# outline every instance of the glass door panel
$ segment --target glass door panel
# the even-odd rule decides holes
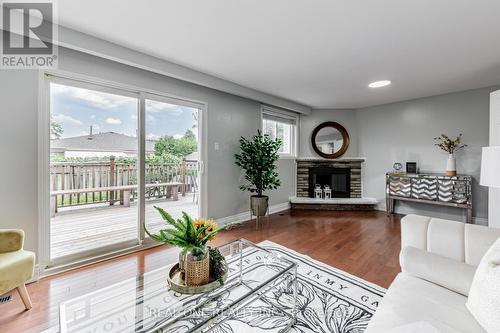
[[[165,224],[153,206],[161,207],[175,218],[180,218],[184,211],[194,218],[198,217],[198,204],[200,200],[199,179],[198,175],[199,129],[198,122],[199,110],[196,108],[174,104],[169,100],[159,97],[145,99],[145,136],[146,140],[145,165],[145,223],[147,231],[154,233],[165,228]]]
[[[50,203],[50,245],[51,261],[67,261],[109,251],[138,243],[137,172],[138,140],[137,136],[138,122],[138,97],[125,91],[65,80],[55,80],[50,82]]]

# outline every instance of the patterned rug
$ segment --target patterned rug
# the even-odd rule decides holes
[[[285,256],[294,261],[298,264],[298,304],[299,310],[296,324],[289,332],[303,332],[318,333],[322,332],[347,333],[359,333],[363,332],[377,308],[385,293],[385,289],[340,270],[315,260],[307,256],[269,241],[258,244],[268,249]],[[247,314],[243,317],[227,321],[218,328],[217,332],[223,333],[238,332],[279,332],[284,318],[280,316],[272,317],[270,311],[266,311],[266,305],[263,301],[262,307],[252,315]],[[284,285],[268,295],[269,301],[287,307],[291,302],[292,292],[288,286]]]
[[[298,308],[297,321],[289,332],[317,333],[363,333],[385,293],[385,289],[287,248],[269,241],[258,244],[297,263],[297,302]],[[129,284],[125,280],[121,287],[107,288],[112,295],[123,288],[123,295],[131,295],[133,302],[123,302],[121,298],[117,302],[116,311],[102,312],[101,317],[92,319],[90,325],[84,325],[70,332],[107,332],[124,332],[134,331],[131,327],[120,327],[111,323],[130,323],[137,319],[137,307],[149,310],[138,312],[144,315],[144,319],[154,316],[162,315],[153,327],[146,325],[141,329],[135,331],[144,332],[186,333],[201,320],[194,315],[186,317],[167,329],[162,328],[161,323],[169,320],[173,314],[167,313],[158,313],[155,309],[171,309],[170,305],[179,302],[187,304],[203,302],[203,298],[187,295],[178,294],[172,291],[165,292],[162,282],[157,293],[147,292],[151,296],[147,302],[135,302],[136,279],[132,279]],[[224,321],[210,331],[216,333],[283,332],[290,320],[281,312],[276,310],[276,307],[290,311],[293,303],[293,290],[290,277],[275,283],[271,290],[249,305],[227,314]],[[239,291],[231,289],[231,291],[223,289],[204,311],[213,311],[238,298]],[[258,277],[261,259],[256,251],[245,254],[243,262],[243,269]],[[148,272],[144,277],[144,285],[141,289],[148,290],[148,281],[152,281],[151,286],[159,286],[153,281],[164,281],[168,267]],[[91,302],[93,297],[105,297],[108,291],[98,291],[87,300]],[[228,268],[236,270],[236,262],[230,263]],[[46,333],[58,332],[58,328],[54,327]],[[81,318],[85,324],[89,324],[85,316]]]
[[[385,289],[342,271],[317,261],[307,256],[269,241],[258,244],[276,253],[289,258],[298,264],[298,291],[297,295],[298,313],[296,323],[288,332],[317,333],[363,333],[385,293]],[[272,290],[264,295],[261,300],[255,301],[248,306],[232,313],[228,314],[229,318],[210,331],[217,333],[260,333],[283,332],[290,320],[280,312],[275,310],[275,306],[290,310],[293,303],[293,292],[292,285],[289,280],[277,284]],[[191,317],[162,332],[175,333],[186,332],[188,327],[192,327],[197,321],[196,317]],[[238,291],[221,293],[214,306],[221,308],[228,302],[238,297]],[[244,270],[252,271],[252,266],[261,261],[251,256],[260,256],[258,253],[244,255],[243,266]],[[190,302],[188,295],[182,301]]]

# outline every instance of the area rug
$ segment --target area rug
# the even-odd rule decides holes
[[[269,241],[258,244],[266,248],[289,258],[298,264],[298,302],[299,310],[296,324],[292,327],[291,332],[309,332],[360,333],[364,331],[386,292],[383,288],[340,270],[315,260],[309,257],[277,244]],[[280,331],[268,323],[273,320],[260,320],[251,317],[242,319],[243,327],[237,324],[238,330],[228,329],[229,332],[261,332]],[[270,294],[271,302],[288,303],[290,295],[285,288]],[[274,324],[279,324],[275,320]]]
[[[297,320],[289,332],[318,333],[363,333],[385,293],[385,289],[287,248],[269,241],[258,244],[279,255],[286,257],[297,263]],[[100,313],[101,318],[93,318],[89,324],[85,316],[81,318],[84,324],[78,329],[70,329],[69,332],[152,332],[179,333],[188,331],[200,323],[200,318],[195,315],[184,316],[173,325],[164,328],[163,324],[170,321],[175,314],[168,311],[174,308],[171,304],[196,304],[203,303],[203,297],[184,295],[165,290],[161,281],[165,281],[168,266],[146,273],[142,279],[145,285],[140,288],[149,298],[136,302],[125,302],[128,296],[135,300],[134,290],[137,283],[135,279],[96,292],[94,296],[82,299],[82,303],[93,302],[92,298],[100,298],[107,299],[106,293],[115,294],[117,290],[122,290],[122,298],[115,300],[116,308]],[[282,332],[290,320],[282,312],[276,311],[276,307],[291,310],[293,301],[292,275],[290,277],[275,283],[272,289],[253,302],[225,316],[226,320],[211,328],[210,332],[221,333]],[[222,289],[203,311],[211,312],[239,298],[238,291]],[[252,251],[244,254],[243,265],[244,270],[258,276],[262,260],[259,256],[262,252]],[[239,261],[228,262],[230,270],[239,271]],[[125,323],[138,323],[135,329]],[[141,313],[141,322],[137,322],[137,313]],[[58,328],[53,328],[47,332],[57,332]],[[153,292],[150,288],[161,286]],[[120,327],[119,323],[125,324],[126,327]],[[156,320],[151,321],[154,316]]]
[[[363,333],[385,293],[385,289],[287,248],[269,241],[258,244],[277,254],[287,257],[297,263],[298,293],[297,297],[298,311],[297,322],[288,332],[319,333]],[[293,294],[291,285],[285,282],[275,286],[273,290],[248,306],[231,314],[229,318],[210,331],[218,333],[282,332],[289,321],[287,317],[273,309],[272,304],[285,308],[291,309]],[[196,318],[188,318],[189,324],[180,322],[174,327],[169,327],[168,333],[177,333],[184,332],[196,322]],[[244,270],[251,270],[253,264],[259,262],[259,258],[253,261],[252,254],[248,254],[243,261]],[[227,300],[233,300],[239,296],[231,292],[222,294],[218,305],[222,307]],[[184,300],[189,302],[188,297]]]

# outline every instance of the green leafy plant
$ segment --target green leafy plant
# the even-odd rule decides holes
[[[247,183],[240,186],[241,191],[249,191],[256,194],[262,198],[264,190],[277,189],[281,184],[277,171],[277,167],[276,163],[279,158],[278,152],[282,144],[282,139],[272,139],[269,135],[259,132],[250,140],[241,137],[239,141],[241,153],[235,154],[236,164],[245,171],[245,179]]]
[[[145,231],[153,240],[167,244],[176,246],[180,248],[184,251],[189,252],[194,256],[204,255],[206,252],[206,243],[216,235],[221,229],[219,229],[213,220],[205,219],[199,219],[194,221],[187,213],[182,212],[182,218],[176,220],[162,208],[154,206],[166,223],[173,228],[160,229],[159,234],[152,234],[145,227]]]
[[[450,154],[452,154],[459,150],[464,148],[468,146],[465,144],[461,144],[462,134],[461,132],[455,139],[452,139],[447,136],[448,135],[442,134],[438,137],[434,137],[435,145],[441,149]]]

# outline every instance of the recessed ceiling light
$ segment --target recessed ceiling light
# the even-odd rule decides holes
[[[378,88],[387,86],[391,84],[391,81],[389,80],[380,80],[382,81],[377,81],[373,82],[368,85],[371,88]]]

